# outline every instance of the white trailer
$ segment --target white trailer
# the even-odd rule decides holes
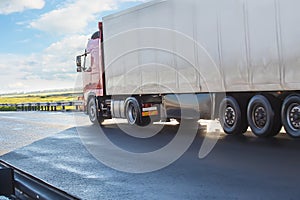
[[[293,137],[300,137],[300,26],[297,25],[300,20],[300,1],[296,0],[164,0],[156,0],[103,18],[100,28],[99,41],[103,42],[99,45],[101,61],[99,64],[100,74],[104,73],[103,80],[103,91],[101,95],[85,90],[87,105],[90,99],[96,102],[98,116],[125,118],[132,124],[148,119],[143,113],[153,109],[153,105],[160,105],[159,114],[168,118],[199,118],[212,119],[219,118],[225,132],[231,134],[245,133],[249,125],[255,135],[266,137],[276,135],[284,124],[286,132]],[[197,102],[192,102],[194,96]]]

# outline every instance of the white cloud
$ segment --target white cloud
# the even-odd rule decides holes
[[[17,82],[15,83],[9,84],[8,87],[10,89],[16,90],[17,89],[23,89],[27,87],[29,86],[27,86],[22,82]]]
[[[58,8],[43,15],[38,19],[30,23],[31,27],[49,32],[58,32],[66,36],[61,40],[50,45],[41,52],[28,55],[0,54],[0,93],[12,92],[33,91],[51,89],[57,89],[70,88],[74,87],[77,76],[75,62],[75,56],[83,53],[87,43],[88,35],[83,35],[87,26],[91,22],[98,24],[96,17],[100,12],[109,10],[116,9],[120,2],[137,1],[143,1],[141,0],[70,0]],[[32,4],[25,4],[26,0],[4,0],[8,3],[12,2],[15,6],[19,1],[19,8],[41,8],[43,5],[34,4],[35,1],[29,0]],[[0,0],[0,10],[5,6],[2,0]],[[36,0],[36,2],[43,2],[45,1]],[[64,34],[69,33],[68,36]]]
[[[27,56],[10,54],[0,54],[0,69],[1,73],[0,78],[0,93],[27,91],[33,91],[51,89],[57,89],[70,88],[74,87],[77,75],[76,71],[75,56],[83,53],[84,49],[86,45],[88,36],[80,35],[76,35],[64,38],[62,40],[52,44],[42,52]]]
[[[1,0],[0,3],[0,14],[9,14],[17,12],[21,12],[27,9],[41,9],[44,7],[45,3],[45,1],[43,0]]]
[[[42,15],[40,18],[35,20],[30,23],[30,27],[38,29],[44,31],[54,33],[62,34],[79,33],[83,33],[89,22],[94,21],[98,21],[97,17],[100,12],[113,10],[117,9],[119,4],[123,2],[143,2],[148,0],[88,0],[90,1],[82,0],[72,0],[58,8]]]
[[[94,21],[97,13],[99,13],[103,11],[115,9],[117,5],[115,0],[88,0],[90,1],[82,0],[76,0],[78,1],[73,1],[66,4],[60,8],[56,9],[44,14],[38,19],[30,23],[30,26],[43,31],[62,34],[84,32],[84,28],[87,26],[90,21]]]

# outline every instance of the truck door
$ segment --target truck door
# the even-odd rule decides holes
[[[99,38],[93,39],[93,36],[91,40],[89,40],[88,45],[86,50],[86,54],[85,67],[83,79],[84,85],[84,90],[85,96],[87,96],[91,93],[92,93],[96,96],[103,96],[103,91],[101,63],[101,54],[100,47],[101,47]]]

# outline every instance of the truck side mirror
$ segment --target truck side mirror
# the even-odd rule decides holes
[[[82,72],[82,64],[81,60],[82,56],[77,56],[76,58],[77,72]]]

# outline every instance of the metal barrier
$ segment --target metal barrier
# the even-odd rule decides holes
[[[83,111],[84,110],[83,105],[84,107],[84,102],[82,101],[72,101],[68,102],[63,102],[41,103],[28,103],[10,104],[0,104],[0,107],[9,107],[14,108],[18,111],[57,111],[59,106],[61,109],[59,110],[66,111],[66,106],[73,106],[74,108],[73,110],[79,111]]]
[[[79,198],[67,193],[29,174],[16,168],[9,164],[3,161],[0,161],[0,196],[4,196],[10,199],[20,199],[25,200],[23,199],[45,200],[78,200]]]

